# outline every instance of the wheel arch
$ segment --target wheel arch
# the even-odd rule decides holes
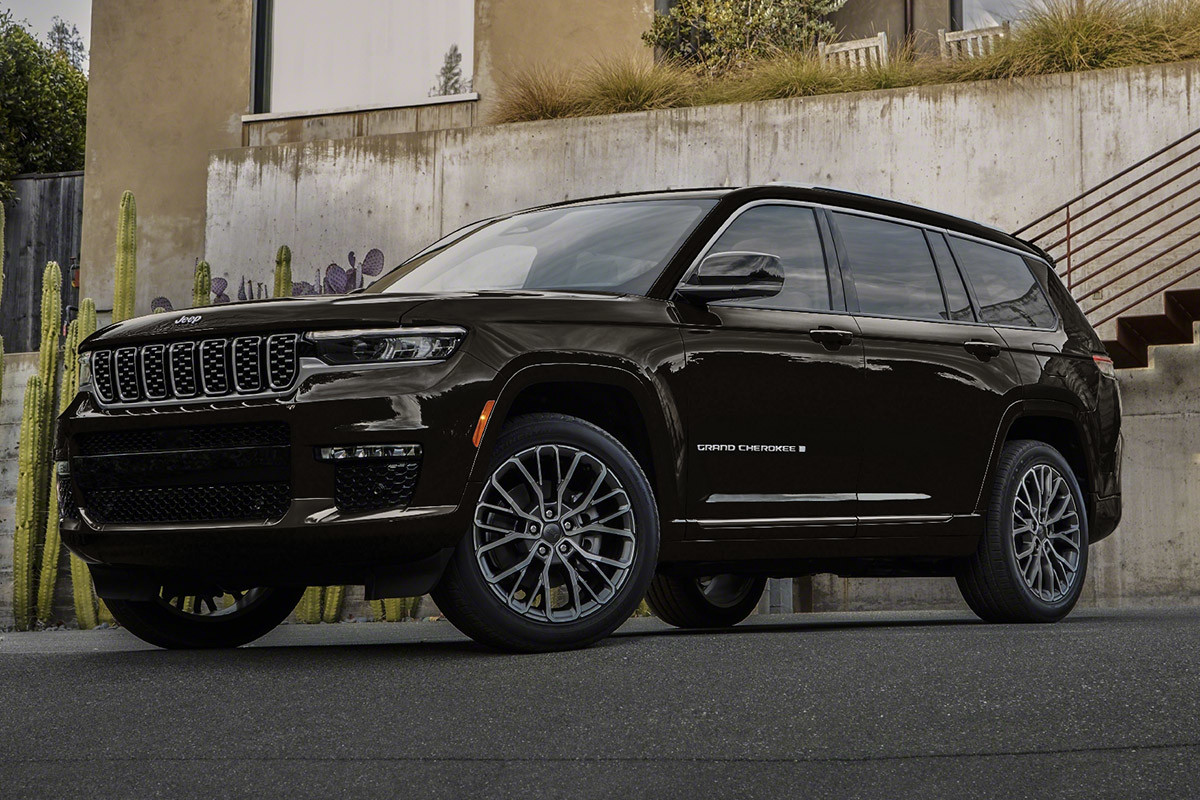
[[[527,413],[554,412],[576,416],[600,427],[622,442],[640,464],[653,487],[665,530],[670,520],[678,518],[682,492],[683,429],[673,403],[656,384],[632,368],[605,364],[561,363],[521,367],[498,380],[499,389],[469,477],[472,483],[483,482],[497,440],[507,420]]]
[[[1094,515],[1094,489],[1097,480],[1095,459],[1087,456],[1092,450],[1091,439],[1077,409],[1067,403],[1051,400],[1026,400],[1012,404],[1007,410],[1000,424],[976,507],[982,513],[986,507],[989,490],[995,477],[1004,445],[1009,441],[1025,439],[1040,441],[1053,447],[1061,453],[1074,473],[1084,497],[1089,523]]]

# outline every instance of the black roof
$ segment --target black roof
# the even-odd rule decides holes
[[[878,214],[960,233],[1018,249],[1048,261],[1053,261],[1044,251],[1028,242],[991,226],[946,213],[894,200],[837,188],[788,183],[771,183],[736,188],[722,187],[679,189],[606,195],[558,203],[552,205],[574,205],[618,200],[651,199],[664,196],[685,197],[726,198],[740,203],[758,199],[789,199],[812,202],[827,206]]]

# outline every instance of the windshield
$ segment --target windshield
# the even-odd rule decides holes
[[[372,285],[368,292],[409,293],[496,290],[576,290],[645,295],[685,237],[717,201],[712,198],[683,199],[616,202],[533,211],[489,221],[456,233],[416,256]]]

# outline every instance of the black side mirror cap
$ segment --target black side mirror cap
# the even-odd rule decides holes
[[[778,295],[783,288],[784,280],[781,260],[777,256],[759,252],[739,251],[712,254],[704,258],[695,270],[677,289],[678,294],[694,302],[702,304],[729,299],[764,298]]]

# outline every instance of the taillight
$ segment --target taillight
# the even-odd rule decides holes
[[[1100,371],[1102,375],[1115,380],[1116,377],[1114,364],[1110,357],[1101,355],[1093,355],[1093,359]]]

